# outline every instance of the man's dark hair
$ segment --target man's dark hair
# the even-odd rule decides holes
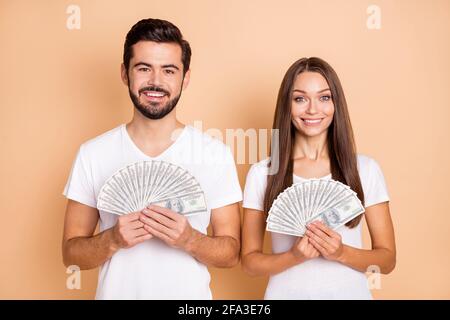
[[[185,40],[184,40],[181,32],[176,26],[166,20],[154,19],[149,18],[141,20],[134,25],[127,34],[124,45],[123,62],[128,73],[130,60],[133,56],[132,46],[140,41],[152,41],[160,43],[177,43],[182,48],[182,55],[183,71],[184,75],[189,69],[191,56],[191,49],[189,43]]]

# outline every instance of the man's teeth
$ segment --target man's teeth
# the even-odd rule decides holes
[[[162,97],[166,94],[159,92],[145,92],[144,94],[148,97]]]
[[[315,124],[320,123],[322,119],[303,119],[304,122],[310,124]]]

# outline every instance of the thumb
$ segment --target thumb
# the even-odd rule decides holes
[[[308,238],[305,236],[304,236],[299,239],[300,240],[298,244],[299,249],[305,249],[308,244]]]

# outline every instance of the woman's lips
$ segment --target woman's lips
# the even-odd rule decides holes
[[[322,122],[323,118],[310,118],[312,119],[301,118],[301,119],[306,126],[316,126],[320,124]]]

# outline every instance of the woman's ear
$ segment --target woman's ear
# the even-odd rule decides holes
[[[127,86],[128,86],[128,76],[127,71],[124,64],[122,62],[121,67],[121,78],[123,83]]]

